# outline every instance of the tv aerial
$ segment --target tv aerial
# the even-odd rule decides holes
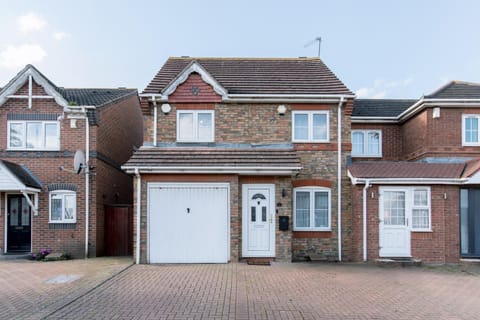
[[[316,37],[315,39],[309,42],[304,45],[304,48],[308,47],[316,43],[317,41],[318,43],[318,57],[320,57],[321,48],[321,44],[322,38],[320,37]]]

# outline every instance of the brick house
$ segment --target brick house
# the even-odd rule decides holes
[[[399,257],[420,259],[425,262],[438,263],[458,262],[460,258],[480,258],[480,218],[479,213],[480,151],[479,120],[480,116],[480,84],[455,81],[418,100],[382,100],[356,99],[352,119],[352,163],[347,170],[353,184],[352,197],[352,259],[358,261],[369,261],[379,258]]]
[[[346,160],[350,153],[350,121],[354,95],[318,58],[279,59],[247,58],[206,58],[172,57],[166,62],[140,96],[144,123],[144,145],[121,167],[128,173],[134,175],[135,203],[135,258],[137,263],[194,262],[223,262],[257,258],[284,260],[309,259],[340,260],[351,255],[351,184],[346,174]]]
[[[49,247],[55,251],[68,253],[75,257],[103,255],[105,251],[104,238],[104,205],[109,204],[132,204],[132,178],[119,168],[132,154],[132,148],[141,146],[143,126],[137,91],[132,89],[70,89],[58,87],[32,66],[28,65],[0,90],[0,234],[0,249],[3,253],[32,252]],[[75,150],[84,150],[86,161],[81,174],[72,173]]]

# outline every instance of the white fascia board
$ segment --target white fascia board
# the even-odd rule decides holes
[[[398,121],[404,121],[408,119],[420,111],[428,107],[442,106],[447,107],[462,107],[469,106],[467,107],[476,106],[480,107],[480,99],[428,99],[422,98],[402,113],[397,117]]]
[[[29,76],[32,76],[33,80],[37,83],[44,88],[45,92],[50,96],[61,106],[65,108],[68,104],[66,100],[61,96],[49,82],[47,79],[40,74],[31,66],[28,66],[22,70],[19,75],[17,75],[13,82],[9,83],[0,96],[0,105],[2,105],[7,101],[8,97],[13,95],[29,80]]]
[[[350,179],[354,185],[367,183],[371,184],[384,185],[393,185],[397,184],[406,185],[437,185],[435,184],[444,185],[459,185],[467,183],[468,179],[462,178],[457,179],[425,178],[358,178],[351,176]]]
[[[393,124],[398,123],[398,121],[397,117],[351,117],[351,122],[354,123],[386,123]]]
[[[185,69],[171,82],[167,85],[163,91],[163,95],[167,97],[175,91],[179,85],[185,82],[188,78],[190,74],[196,72],[201,76],[202,80],[211,85],[215,92],[222,96],[224,100],[227,96],[227,90],[222,86],[220,84],[214,77],[203,68],[198,62],[195,61]]]
[[[201,173],[210,174],[226,173],[235,174],[270,175],[290,175],[293,173],[302,169],[302,167],[241,167],[243,168],[235,167],[140,167],[122,166],[121,168],[128,173],[132,174],[136,172],[143,173],[161,174],[166,173],[191,173],[197,174]]]

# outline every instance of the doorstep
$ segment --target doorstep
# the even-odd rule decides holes
[[[382,267],[418,267],[422,265],[422,260],[418,259],[404,258],[378,258],[380,259],[375,259],[375,265]]]
[[[1,254],[0,256],[0,260],[10,260],[23,259],[27,259],[30,257],[30,253],[20,252],[22,253],[9,253]]]

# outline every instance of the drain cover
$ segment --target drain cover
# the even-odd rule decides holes
[[[46,283],[49,284],[59,284],[72,282],[81,278],[83,276],[81,275],[61,275],[54,277],[47,280]]]

